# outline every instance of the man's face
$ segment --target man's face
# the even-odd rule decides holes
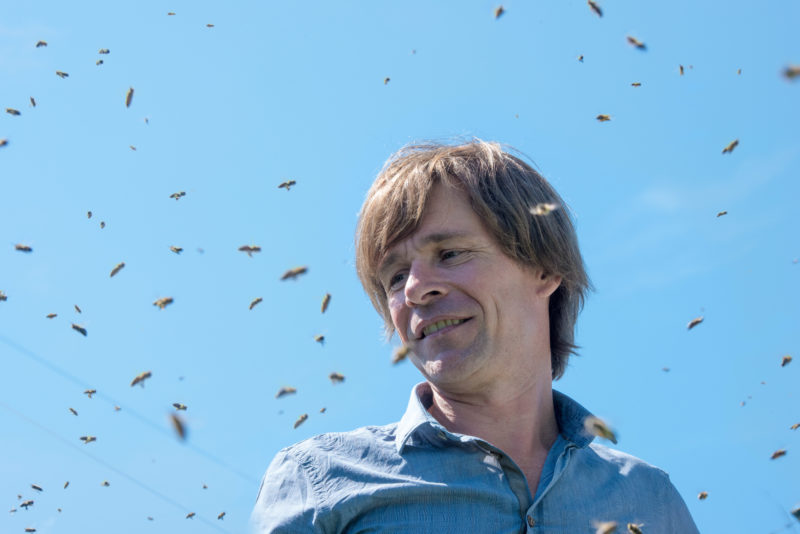
[[[419,228],[388,251],[379,269],[379,277],[386,290],[391,319],[401,339],[413,352],[411,359],[428,381],[445,390],[470,392],[491,384],[504,385],[503,380],[545,376],[550,379],[548,299],[560,282],[559,277],[543,276],[540,270],[523,267],[504,254],[471,207],[466,193],[438,184],[432,192]]]

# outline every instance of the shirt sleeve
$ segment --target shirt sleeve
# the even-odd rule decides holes
[[[313,488],[304,468],[286,448],[277,454],[265,473],[250,520],[251,534],[321,533],[323,531],[314,525],[316,506]]]

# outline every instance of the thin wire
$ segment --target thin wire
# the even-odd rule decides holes
[[[83,381],[28,349],[0,334],[0,341],[20,353],[65,379],[84,389],[91,388]],[[189,442],[185,442],[185,446],[255,487],[259,484],[258,480],[231,466],[218,457]],[[95,395],[112,406],[121,406],[123,413],[131,415],[147,426],[172,439],[173,435],[165,429],[139,413],[135,410],[119,403],[114,399],[104,393],[98,392]]]
[[[73,443],[57,433],[34,420],[0,400],[0,406],[20,418],[43,431],[59,441],[86,456],[95,462],[110,470],[174,507],[179,509],[183,512],[192,512],[189,508],[135,478],[92,454],[83,448]],[[202,522],[208,526],[225,533],[230,534],[230,532],[201,516],[195,516]]]

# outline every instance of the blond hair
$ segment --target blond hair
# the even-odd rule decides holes
[[[432,190],[438,183],[461,190],[468,196],[472,208],[506,255],[523,265],[537,268],[562,278],[561,284],[550,297],[549,310],[552,376],[555,380],[562,376],[570,354],[575,354],[578,347],[574,343],[574,326],[591,284],[585,270],[569,210],[558,194],[542,176],[519,158],[503,150],[499,144],[476,139],[460,145],[428,144],[406,146],[391,156],[369,190],[359,216],[356,234],[356,264],[358,275],[375,308],[383,316],[388,337],[394,332],[385,290],[376,273],[387,251],[399,242],[414,233],[421,223]],[[532,215],[532,207],[551,204],[545,215]]]

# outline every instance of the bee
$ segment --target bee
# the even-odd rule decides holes
[[[210,23],[205,25],[207,26],[205,27],[211,28],[215,27],[213,26],[215,25]]]
[[[100,59],[96,60],[96,66],[100,66],[100,65],[104,64],[104,63],[103,59]]]
[[[39,40],[35,45],[36,48],[49,46],[47,42],[43,40]]]
[[[80,439],[82,441],[86,444],[97,441],[95,436],[81,436]]]
[[[284,188],[288,191],[290,190],[292,186],[296,185],[296,181],[292,179],[280,183],[278,187],[279,188]]]
[[[501,5],[494,10],[494,15],[495,19],[497,19],[505,13],[505,8]]]
[[[32,251],[32,247],[22,244],[15,244],[15,250],[22,252],[29,253],[33,252]]]
[[[181,411],[185,411],[187,410],[187,406],[181,403],[177,403],[177,402],[172,404],[175,409]]]
[[[120,262],[111,270],[110,277],[113,277],[125,267],[125,263],[124,262]]]
[[[325,313],[328,307],[331,300],[331,294],[327,292],[323,298],[321,306],[321,313]]]
[[[683,76],[684,74],[684,69],[683,65],[679,65],[679,72],[680,76]]]
[[[691,320],[687,325],[687,329],[690,330],[692,329],[704,321],[704,317],[702,315]]]
[[[800,423],[794,423],[790,428],[791,430],[795,430],[799,428],[800,428]]]
[[[36,484],[31,484],[31,488],[39,492],[41,492],[43,491],[42,487]]]
[[[584,430],[591,435],[601,437],[610,441],[615,444],[617,444],[617,439],[614,433],[603,420],[595,416],[589,415],[584,421]]]
[[[603,14],[601,9],[597,3],[591,0],[587,0],[587,2],[592,11],[599,17],[602,17]]]
[[[9,114],[16,116],[22,115],[21,114],[21,112],[13,108],[6,108],[6,112]]]
[[[790,65],[785,68],[783,72],[784,77],[789,80],[793,80],[798,77],[800,77],[800,65]]]
[[[110,52],[110,50],[105,48],[101,48],[98,52],[98,54],[109,54]]]
[[[140,384],[143,389],[144,385],[144,381],[152,376],[152,374],[150,371],[146,371],[141,373],[134,378],[131,383],[131,387],[135,386],[136,384]]]
[[[176,254],[180,254],[183,250],[183,248],[175,246],[170,246],[169,248],[172,252]]]
[[[793,508],[790,513],[796,518],[799,520],[800,520],[800,506]]]
[[[46,315],[46,318],[51,319],[52,319],[58,316],[57,315],[56,313],[50,313]]]
[[[725,210],[724,210],[717,213],[716,217],[720,217],[726,215],[727,215],[728,212]]]
[[[74,305],[74,309],[75,309],[77,313],[82,313],[82,312],[81,308],[77,305]]]
[[[63,79],[69,76],[69,74],[65,72],[56,70],[56,75],[62,78]]]
[[[186,519],[190,519],[194,518],[195,514],[195,512],[191,512],[186,515]]]
[[[84,391],[84,395],[85,393],[91,400],[92,396],[92,395],[96,394],[96,389],[88,389]]]
[[[742,69],[740,68],[738,69],[737,70],[737,75],[741,75]]]
[[[170,16],[174,16],[175,14],[175,12],[168,12],[167,15]]]
[[[30,96],[29,99],[32,107],[36,107],[36,99],[35,101],[34,97]]]
[[[87,219],[91,219],[92,217],[92,211],[87,211]]]
[[[305,266],[299,266],[301,267],[296,267],[288,270],[281,276],[280,280],[295,279],[299,276],[306,273],[309,269]]]
[[[385,77],[383,81],[384,85],[388,85],[388,84],[390,80],[390,78],[389,77]]]
[[[782,357],[781,366],[782,367],[783,367],[787,365],[792,361],[792,357],[789,355],[785,355]]]
[[[137,151],[137,148],[133,145],[129,145],[129,148],[133,151]]]
[[[185,191],[180,191],[170,195],[170,198],[174,198],[176,201],[180,198],[186,195]]]
[[[24,532],[29,533],[37,532],[36,531],[36,529],[32,527],[25,527],[25,528]]]
[[[731,142],[722,150],[722,154],[731,153],[734,149],[739,144],[739,140],[735,138],[735,140]]]
[[[319,411],[319,413],[324,414],[326,411],[326,407],[322,407]]]
[[[104,487],[109,487],[110,485],[110,483],[106,480],[105,480],[100,484]]]
[[[298,428],[298,427],[308,419],[308,414],[304,413],[298,417],[293,426],[294,429]]]
[[[641,82],[632,82],[631,85],[633,87],[640,87],[642,85]]]
[[[700,500],[704,500],[708,497],[708,493],[706,491],[702,491],[698,494],[697,498]]]
[[[314,338],[315,341],[323,345],[324,345],[325,339],[324,335],[315,335]]]
[[[69,481],[66,481],[64,484],[63,488],[66,489],[69,485]]]
[[[628,523],[627,526],[628,531],[632,534],[642,534],[643,532],[640,528],[644,525],[642,524],[638,524]]]
[[[78,416],[78,412],[74,409],[75,408],[69,407],[69,411],[75,416]]]
[[[539,216],[545,216],[556,210],[560,208],[559,204],[553,203],[539,203],[534,206],[529,210],[532,215]]]
[[[134,93],[134,88],[130,87],[126,94],[125,101],[125,103],[126,107],[130,107]]]
[[[34,501],[32,500],[26,500],[20,504],[20,507],[23,508],[27,509],[34,504]]]
[[[170,418],[174,429],[179,439],[182,441],[186,440],[187,431],[183,421],[179,416],[174,413],[171,413]]]
[[[787,451],[784,449],[779,449],[772,453],[771,458],[773,460],[781,457],[787,454]]]
[[[0,291],[0,302],[5,301],[7,301],[7,296],[1,289]]]
[[[596,116],[596,120],[600,121],[598,122],[603,122],[610,121],[611,119],[609,115],[605,114],[600,114]]]
[[[101,221],[99,226],[100,226],[101,229],[105,228],[106,224],[104,221]]]
[[[76,331],[86,337],[88,333],[86,328],[80,325],[78,325],[74,323],[71,324],[72,329]]]
[[[247,254],[251,258],[253,253],[256,253],[261,252],[261,247],[256,245],[243,245],[238,248],[238,250],[247,253]]]
[[[8,140],[3,138],[4,139],[0,139],[0,147],[4,147],[8,144]]]
[[[257,305],[263,301],[263,298],[261,297],[257,297],[252,300],[249,306],[249,310],[251,310]]]
[[[584,55],[580,54],[577,58],[578,61],[582,63],[584,62]]]
[[[633,36],[627,36],[627,39],[628,43],[640,50],[646,50],[646,45]]]
[[[406,359],[411,351],[406,345],[402,345],[396,349],[393,354],[392,360],[392,364],[396,364]]]
[[[276,399],[289,394],[293,394],[297,392],[296,388],[288,386],[284,386],[286,387],[281,387],[278,391],[275,396]]]
[[[341,374],[337,372],[333,372],[329,374],[329,378],[333,384],[340,383],[344,381],[345,377]]]
[[[618,525],[617,522],[613,521],[602,522],[598,521],[594,521],[592,526],[596,529],[594,534],[611,534],[615,533]]]
[[[153,305],[158,307],[163,310],[167,307],[165,306],[172,304],[174,300],[172,297],[162,297],[153,302]]]

